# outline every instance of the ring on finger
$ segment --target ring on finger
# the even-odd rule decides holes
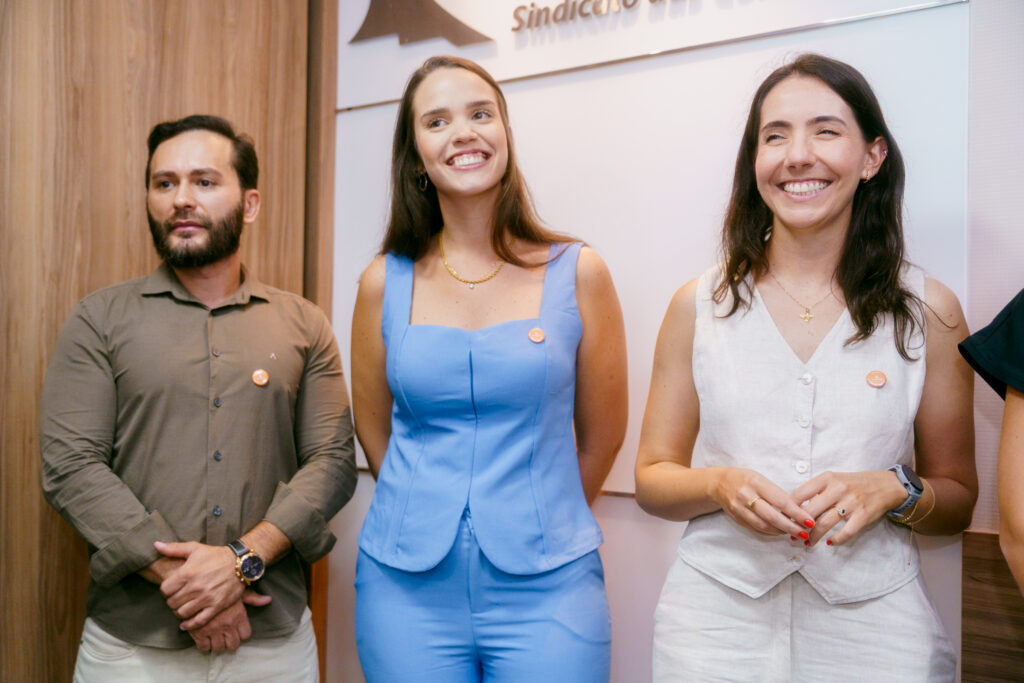
[[[845,518],[845,517],[847,513],[846,509],[844,507],[834,506],[834,508],[839,516],[841,518]]]
[[[761,498],[760,496],[756,496],[750,500],[747,504],[748,509],[753,510],[754,506]]]

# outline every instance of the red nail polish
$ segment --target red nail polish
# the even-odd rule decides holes
[[[790,536],[790,540],[792,541],[796,541],[798,539],[794,536]]]
[[[805,546],[810,546],[810,544],[809,540],[805,540],[804,543]]]
[[[809,539],[809,535],[807,531],[802,531],[797,535],[801,538],[805,540]]]
[[[814,528],[815,524],[814,520],[808,519],[803,522],[806,527],[810,528]]]
[[[826,542],[828,546],[832,546],[833,545],[833,541],[830,539],[829,538]]]

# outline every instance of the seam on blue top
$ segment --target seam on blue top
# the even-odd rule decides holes
[[[393,398],[392,415],[400,401],[404,411],[411,418],[413,430],[422,433],[423,427],[417,415],[411,408],[401,383],[399,368],[401,349],[405,342],[409,327],[408,321],[411,308],[412,262],[402,257],[388,252],[386,256],[385,301],[389,301],[389,308],[384,312],[387,316],[389,334],[385,338],[387,363],[393,367],[397,385]],[[409,487],[401,501],[396,501],[386,539],[385,552],[393,558],[398,558],[400,539],[413,487]],[[425,443],[419,438],[411,440],[418,445],[415,459],[411,464],[410,480],[414,479],[424,453]],[[398,298],[388,300],[387,289],[389,284],[394,285]],[[387,341],[390,336],[392,343],[389,348]],[[382,314],[382,325],[385,318]],[[391,264],[395,268],[387,268]]]
[[[538,494],[543,492],[543,487],[535,480],[534,465],[534,460],[536,453],[536,444],[542,408],[547,405],[547,391],[550,362],[550,354],[546,345],[544,351],[545,356],[544,363],[544,385],[540,394],[541,398],[534,413],[531,431],[533,435],[527,467],[533,501],[539,527],[542,559],[548,560],[549,556],[547,545],[547,521],[544,511],[548,508],[538,498],[544,498]],[[544,311],[542,311],[541,321],[543,326],[545,318]],[[545,565],[549,564],[545,560]]]
[[[569,279],[568,295],[576,311],[577,319],[582,327],[575,295],[575,277],[577,261],[563,259],[568,251],[576,248],[576,259],[578,259],[581,243],[570,243],[556,259],[549,262],[546,268],[540,315],[542,329],[546,327],[552,308],[558,309],[563,307],[565,302],[561,298],[565,296],[561,280]],[[550,371],[550,352],[545,345],[544,386],[541,392],[541,399],[534,414],[532,432],[534,436],[527,466],[529,475],[534,506],[539,526],[542,556],[545,567],[550,567],[551,557],[548,547],[546,510],[547,506],[543,494],[544,489],[541,483],[536,481],[534,467],[538,429],[544,409],[548,405],[547,388]],[[551,258],[559,243],[553,243],[549,254]],[[559,294],[559,305],[550,302]],[[573,382],[575,386],[575,369]]]
[[[408,329],[407,325],[402,331],[401,338],[396,345],[395,357],[393,361],[395,365],[395,374],[398,392],[393,397],[392,415],[394,415],[395,407],[400,400],[411,420],[415,431],[421,433],[425,431],[416,413],[412,411],[406,396],[398,374],[399,351],[405,340]],[[397,558],[400,535],[413,489],[410,485],[406,491],[405,498],[401,502],[400,510],[395,511],[399,513],[393,517],[387,538],[388,544],[392,549],[391,555]],[[410,482],[414,480],[418,466],[422,459],[426,445],[422,439],[416,438],[412,440],[417,446],[416,460],[411,464]],[[392,416],[392,432],[394,432],[394,425]]]
[[[467,489],[466,498],[464,502],[464,509],[469,509],[471,515],[471,503],[472,497],[479,425],[479,416],[476,404],[475,389],[475,378],[473,362],[473,348],[471,343],[468,356],[469,368],[470,402],[472,407],[474,419],[469,468],[469,481]]]

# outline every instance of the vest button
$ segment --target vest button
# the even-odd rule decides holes
[[[808,464],[803,461],[799,461],[794,464],[794,468],[797,472],[801,474],[805,474],[808,470]]]
[[[813,381],[813,377],[810,373],[806,373],[800,377],[800,382],[804,385],[810,385]]]

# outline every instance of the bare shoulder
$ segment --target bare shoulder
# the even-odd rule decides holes
[[[384,255],[379,255],[369,264],[363,272],[359,281],[359,293],[360,297],[382,298],[384,293],[386,277],[386,263]]]
[[[967,326],[961,305],[956,295],[944,283],[932,278],[925,278],[926,323],[930,334],[951,334],[961,339],[967,336]]]
[[[606,264],[597,252],[585,244],[580,250],[577,262],[577,287],[586,290],[595,290],[599,291],[613,286],[610,272]]]
[[[694,278],[678,289],[671,299],[665,318],[666,322],[687,323],[691,325],[696,318],[696,300],[699,278]]]
[[[621,305],[607,265],[595,251],[585,246],[580,251],[577,261],[575,290],[577,306],[585,329],[598,325],[599,337],[611,334],[621,338],[624,334]]]

